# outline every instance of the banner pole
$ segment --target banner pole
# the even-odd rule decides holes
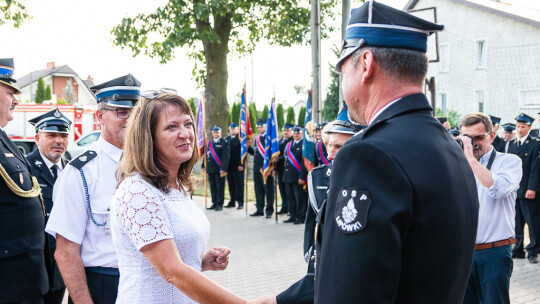
[[[275,170],[273,170],[274,182],[274,188],[275,206],[275,217],[276,225],[278,222],[278,204],[277,193],[278,195],[277,188],[277,175]]]
[[[247,218],[248,212],[248,158],[247,154],[244,160],[245,164],[244,173],[244,192],[245,198],[244,196],[245,206],[245,213]]]

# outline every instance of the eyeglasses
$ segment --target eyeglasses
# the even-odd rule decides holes
[[[170,93],[177,94],[177,92],[175,89],[167,88],[162,88],[158,90],[148,90],[141,93],[141,97],[152,99],[156,98],[160,93]]]
[[[122,119],[126,119],[128,118],[130,114],[132,109],[119,109],[107,108],[103,108],[100,110],[111,111],[116,111],[116,114],[117,118]]]
[[[476,142],[484,140],[485,136],[492,134],[490,133],[492,132],[487,132],[487,133],[479,135],[473,136],[469,136],[471,135],[464,134],[464,136],[467,136],[474,139]]]

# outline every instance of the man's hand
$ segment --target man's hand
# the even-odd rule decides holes
[[[242,166],[238,166],[238,171],[243,171],[244,169],[244,167]]]
[[[227,172],[223,170],[220,170],[220,175],[223,176],[227,174]]]
[[[463,144],[463,149],[465,156],[469,161],[473,159],[476,160],[476,159],[473,152],[473,147],[471,142],[471,138],[466,136],[461,135],[457,137],[457,138],[461,140]]]
[[[536,191],[532,190],[527,190],[525,196],[526,199],[534,199],[535,197]]]
[[[270,295],[272,296],[263,296],[256,299],[248,302],[248,304],[277,304],[276,296],[274,295]]]
[[[301,179],[298,179],[298,184],[300,185],[304,185],[305,184],[305,180]]]

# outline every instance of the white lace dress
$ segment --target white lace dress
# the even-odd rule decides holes
[[[196,303],[171,284],[166,282],[140,251],[143,246],[159,241],[173,238],[175,242],[183,262],[201,272],[202,256],[206,247],[210,231],[209,223],[202,210],[195,205],[188,194],[172,189],[166,194],[149,184],[138,174],[127,178],[120,184],[114,196],[111,206],[111,226],[113,243],[118,257],[120,276],[117,303],[135,304],[140,303]]]

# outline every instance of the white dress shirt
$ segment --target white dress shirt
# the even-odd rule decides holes
[[[516,155],[497,152],[490,171],[493,179],[494,183],[489,189],[483,186],[477,178],[476,181],[479,199],[479,217],[476,241],[477,244],[493,242],[511,238],[515,236],[515,205],[517,193],[522,176],[522,160]],[[479,161],[482,165],[487,166],[490,157],[495,151],[492,146],[490,151],[481,157]]]
[[[53,163],[40,152],[39,152],[43,160],[44,160],[45,164],[49,170],[50,173],[54,176],[53,172],[52,172],[51,168],[53,165],[57,165],[58,169],[57,174],[59,175],[62,170],[63,170],[63,166],[62,161],[59,160],[57,163]]]

